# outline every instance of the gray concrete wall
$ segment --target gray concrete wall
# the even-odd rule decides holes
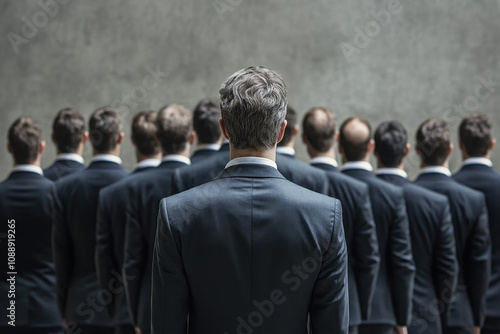
[[[49,165],[55,156],[54,146],[50,144],[50,128],[53,115],[62,107],[74,106],[87,117],[96,107],[117,103],[124,112],[128,128],[133,112],[147,108],[157,109],[168,103],[177,102],[192,108],[201,97],[217,97],[219,85],[234,71],[250,65],[263,65],[279,72],[287,82],[290,102],[302,115],[309,106],[323,105],[334,109],[340,121],[351,115],[363,115],[376,126],[381,120],[400,119],[409,130],[412,144],[416,127],[427,117],[440,117],[449,120],[455,133],[460,118],[476,110],[488,114],[497,129],[500,125],[500,1],[422,0],[379,1],[233,0],[155,0],[62,1],[56,8],[53,1],[4,0],[0,5],[0,102],[0,178],[7,176],[12,164],[6,149],[6,133],[9,125],[20,115],[32,116],[42,124],[48,148],[42,160],[43,167]],[[122,156],[127,168],[134,168],[134,155],[128,135]],[[496,86],[481,89],[482,99],[475,97],[481,78],[497,82]],[[142,83],[156,67],[161,73],[157,85]],[[451,160],[451,169],[459,168],[460,155],[457,149]],[[296,146],[299,156],[307,160],[305,146],[299,141]],[[379,24],[375,23],[373,12],[389,12]],[[418,165],[413,158],[408,167],[411,177],[417,173]],[[495,149],[493,161],[500,167],[500,150]],[[85,158],[90,160],[90,149],[86,148]],[[135,100],[126,96],[135,95]]]

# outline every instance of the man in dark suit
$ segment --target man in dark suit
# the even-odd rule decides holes
[[[101,290],[96,273],[95,253],[96,241],[96,224],[99,190],[123,178],[129,174],[121,165],[120,150],[123,139],[123,122],[117,110],[110,107],[104,107],[93,112],[89,121],[90,139],[93,149],[93,158],[88,168],[81,172],[70,175],[61,180],[56,184],[58,200],[55,204],[55,216],[53,242],[55,258],[58,296],[60,310],[67,323],[68,332],[93,333],[113,333],[114,329],[106,306],[111,300],[115,285],[111,286],[107,289]],[[120,277],[115,277],[116,280],[124,280]]]
[[[307,111],[303,120],[303,138],[310,156],[312,166],[325,170],[329,183],[329,195],[340,200],[342,204],[344,228],[349,260],[349,295],[350,333],[357,333],[357,328],[363,320],[368,319],[380,261],[376,231],[369,196],[368,186],[338,172],[337,168],[332,165],[334,140],[336,136],[335,125],[335,117],[332,111],[327,108],[317,107]],[[317,158],[324,158],[324,160],[315,160]]]
[[[498,198],[500,198],[500,174],[493,169],[490,157],[495,144],[495,140],[492,135],[492,131],[491,124],[485,115],[473,115],[464,119],[460,125],[459,131],[460,147],[464,162],[462,168],[453,176],[454,180],[469,187],[482,192],[485,196],[489,220],[489,227],[491,238],[491,274],[489,286],[486,299],[486,318],[481,333],[488,334],[500,334],[500,207],[498,204]]]
[[[350,117],[340,127],[339,149],[343,160],[343,173],[367,184],[376,227],[381,261],[370,316],[359,328],[359,333],[364,334],[391,333],[404,333],[410,320],[415,270],[411,249],[408,221],[402,189],[391,185],[375,177],[372,172],[373,168],[369,162],[370,155],[373,151],[374,145],[370,124],[364,119],[357,117]]]
[[[191,146],[194,142],[195,136],[192,126],[192,113],[182,106],[173,104],[163,108],[158,112],[156,124],[157,128],[157,136],[161,145],[163,156],[162,163],[156,168],[136,176],[128,183],[127,222],[125,241],[125,255],[123,267],[124,276],[130,278],[126,287],[126,294],[129,312],[135,327],[143,334],[150,334],[151,320],[151,269],[153,249],[159,204],[161,199],[170,195],[172,174],[177,168],[181,168],[190,164],[189,154]]]
[[[156,138],[156,112],[151,110],[139,112],[133,119],[131,130],[131,140],[135,147],[137,167],[129,176],[101,190],[99,196],[99,204],[97,218],[97,230],[96,253],[97,274],[102,289],[109,289],[110,285],[114,285],[112,299],[107,306],[112,319],[112,323],[116,328],[115,334],[136,334],[129,315],[123,282],[117,281],[115,275],[121,275],[123,266],[126,219],[127,189],[135,177],[158,166],[161,158],[161,152],[159,143]]]
[[[204,161],[218,151],[220,148],[222,140],[222,136],[218,122],[220,118],[220,106],[218,101],[210,99],[202,99],[195,108],[193,114],[193,127],[196,133],[197,141],[197,147],[190,159],[192,164]]]
[[[160,206],[153,267],[152,326],[154,333],[186,333],[188,327],[190,333],[302,333],[307,333],[308,318],[313,333],[348,333],[347,254],[344,236],[340,202],[291,183],[278,172],[274,161],[276,145],[285,132],[286,89],[282,79],[275,73],[262,67],[251,67],[234,73],[220,89],[222,118],[220,123],[223,134],[230,141],[231,159],[224,171],[213,181],[163,200]]]
[[[422,123],[418,128],[416,137],[417,145],[417,152],[420,156],[422,170],[415,184],[448,196],[454,230],[456,250],[459,269],[457,290],[452,300],[447,326],[443,330],[444,334],[480,333],[480,328],[484,321],[486,296],[489,281],[490,261],[490,241],[487,211],[483,194],[462,185],[452,179],[448,166],[448,160],[453,150],[453,146],[450,141],[450,130],[448,125],[445,121],[437,119],[431,119]]]
[[[52,215],[52,202],[55,195],[54,183],[44,178],[40,165],[40,155],[44,152],[45,144],[39,124],[31,118],[21,117],[12,124],[8,132],[8,149],[14,159],[14,169],[7,179],[0,184],[0,249],[2,256],[2,270],[0,274],[0,305],[4,314],[0,322],[0,333],[5,334],[13,333],[28,334],[37,334],[62,333],[62,320],[57,309],[57,303],[54,266],[51,245]]]
[[[88,138],[88,133],[85,128],[85,122],[83,117],[76,109],[70,108],[66,108],[59,111],[53,122],[52,129],[52,140],[55,144],[57,148],[57,157],[55,162],[49,167],[43,171],[46,178],[55,181],[74,172],[83,170],[85,168],[82,156],[83,147]]]
[[[452,221],[447,197],[414,185],[407,180],[407,175],[404,169],[404,159],[411,149],[407,141],[407,131],[398,121],[382,122],[375,131],[375,153],[378,164],[377,177],[403,189],[409,221],[413,255],[416,268],[416,273],[413,300],[413,310],[412,321],[408,328],[408,334],[440,334],[447,320],[451,299],[455,290],[458,271]]]

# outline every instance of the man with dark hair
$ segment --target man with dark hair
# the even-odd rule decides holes
[[[94,111],[89,120],[90,139],[93,149],[93,157],[89,166],[83,171],[66,177],[56,184],[58,200],[55,204],[53,243],[55,258],[58,296],[60,311],[67,324],[68,332],[93,333],[113,333],[114,329],[106,306],[109,301],[109,294],[113,293],[112,287],[101,291],[96,272],[95,254],[96,240],[96,225],[99,190],[121,179],[129,174],[121,165],[120,150],[124,135],[123,130],[123,121],[118,111],[110,107],[104,107]]]
[[[76,109],[70,108],[64,108],[58,112],[53,122],[52,129],[52,140],[55,144],[57,148],[57,157],[55,162],[49,167],[43,171],[45,177],[55,181],[76,171],[80,171],[85,168],[82,153],[84,145],[88,138],[88,132],[86,131],[84,118]]]
[[[221,148],[222,136],[218,122],[220,118],[220,106],[218,101],[210,99],[202,99],[195,108],[193,114],[193,127],[196,133],[197,141],[197,148],[191,156],[191,162],[193,164],[204,161],[215,153]]]
[[[453,176],[454,180],[466,186],[482,192],[485,197],[489,221],[489,227],[491,238],[491,275],[486,300],[486,317],[481,333],[486,334],[500,334],[500,238],[500,207],[498,204],[498,198],[500,198],[500,174],[492,168],[492,163],[490,159],[491,153],[495,145],[495,139],[493,137],[491,124],[486,116],[482,115],[472,115],[462,120],[459,130],[460,148],[462,153],[463,165],[461,169]]]
[[[448,166],[448,161],[453,149],[450,139],[450,130],[448,125],[445,121],[438,119],[430,119],[423,122],[418,128],[416,136],[417,145],[416,149],[421,158],[421,164],[422,170],[415,184],[447,196],[449,202],[454,230],[457,259],[459,268],[457,289],[453,297],[448,321],[443,330],[443,334],[479,333],[484,321],[486,296],[489,281],[490,263],[490,240],[487,211],[483,194],[462,185],[452,179]]]
[[[442,334],[442,327],[446,325],[453,293],[455,289],[458,272],[454,237],[450,211],[447,197],[414,185],[407,180],[407,175],[404,169],[404,158],[408,155],[410,147],[407,141],[407,131],[398,121],[382,122],[375,132],[375,153],[378,163],[377,177],[403,189],[409,221],[413,255],[416,269],[415,285],[413,295],[413,313],[411,323],[408,327],[408,334]],[[434,308],[435,302],[439,305],[438,309]]]
[[[309,319],[312,333],[348,333],[347,251],[345,244],[340,202],[291,183],[278,173],[275,161],[276,146],[285,132],[286,90],[284,82],[276,73],[262,67],[251,67],[235,72],[220,88],[222,117],[220,123],[223,135],[229,140],[231,159],[222,173],[216,179],[201,186],[162,200],[158,215],[158,227],[153,261],[152,326],[154,333],[187,333],[210,333],[307,333]]]
[[[364,334],[392,333],[395,331],[399,333],[405,333],[410,319],[415,269],[412,255],[407,213],[402,190],[375,177],[372,172],[373,168],[369,162],[370,155],[374,148],[370,124],[365,120],[359,117],[350,117],[340,127],[340,145],[339,149],[343,159],[343,173],[367,184],[377,232],[380,256],[381,261],[370,316],[359,328],[359,333]]]
[[[343,221],[349,261],[349,319],[350,333],[357,333],[362,320],[368,320],[380,261],[376,231],[369,196],[368,185],[353,179],[338,172],[337,168],[332,165],[333,147],[335,132],[335,117],[329,109],[321,107],[316,107],[309,110],[303,118],[303,138],[312,161],[311,165],[317,168],[324,169],[328,180],[329,196],[340,200],[343,207]]]
[[[191,146],[194,142],[195,136],[192,126],[192,113],[180,105],[173,104],[160,109],[156,118],[157,136],[161,145],[163,157],[161,164],[156,168],[136,176],[129,183],[127,187],[128,198],[127,205],[127,223],[125,237],[125,252],[123,264],[124,277],[131,277],[125,287],[129,313],[136,328],[143,334],[150,334],[151,320],[151,270],[153,248],[159,204],[161,199],[170,195],[172,174],[176,169],[184,167],[190,164],[189,154]]]
[[[52,215],[52,202],[55,195],[54,183],[44,178],[40,165],[40,157],[44,150],[45,144],[39,124],[31,118],[21,117],[12,124],[8,132],[8,150],[14,158],[14,169],[5,181],[0,183],[0,234],[3,238],[0,242],[0,251],[2,255],[2,270],[0,274],[0,306],[5,313],[0,322],[0,333],[5,334],[13,333],[30,334],[62,334],[62,320],[57,310],[57,303],[54,266],[51,245]]]
[[[161,157],[160,145],[156,137],[156,111],[148,110],[140,112],[134,116],[131,128],[131,140],[135,147],[137,167],[129,176],[101,190],[99,196],[99,204],[97,216],[97,231],[96,252],[97,274],[102,289],[106,290],[113,284],[112,298],[107,305],[112,319],[112,323],[116,329],[115,334],[135,334],[135,330],[128,312],[124,281],[117,281],[116,275],[121,276],[123,266],[126,220],[127,190],[134,181],[135,177],[147,172],[159,165]]]

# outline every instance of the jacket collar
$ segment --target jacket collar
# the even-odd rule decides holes
[[[268,165],[258,164],[238,164],[240,165],[235,165],[225,168],[215,179],[231,178],[236,177],[259,178],[276,178],[285,179],[282,175],[278,170]]]

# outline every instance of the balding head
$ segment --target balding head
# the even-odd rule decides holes
[[[339,144],[342,155],[343,154],[345,161],[357,161],[366,160],[373,149],[372,134],[372,130],[370,124],[365,119],[358,117],[349,117],[342,125],[340,129],[340,135]]]
[[[304,136],[311,148],[320,153],[328,152],[333,146],[335,133],[336,121],[334,113],[330,109],[322,107],[316,107],[309,109],[304,117],[302,125]]]

